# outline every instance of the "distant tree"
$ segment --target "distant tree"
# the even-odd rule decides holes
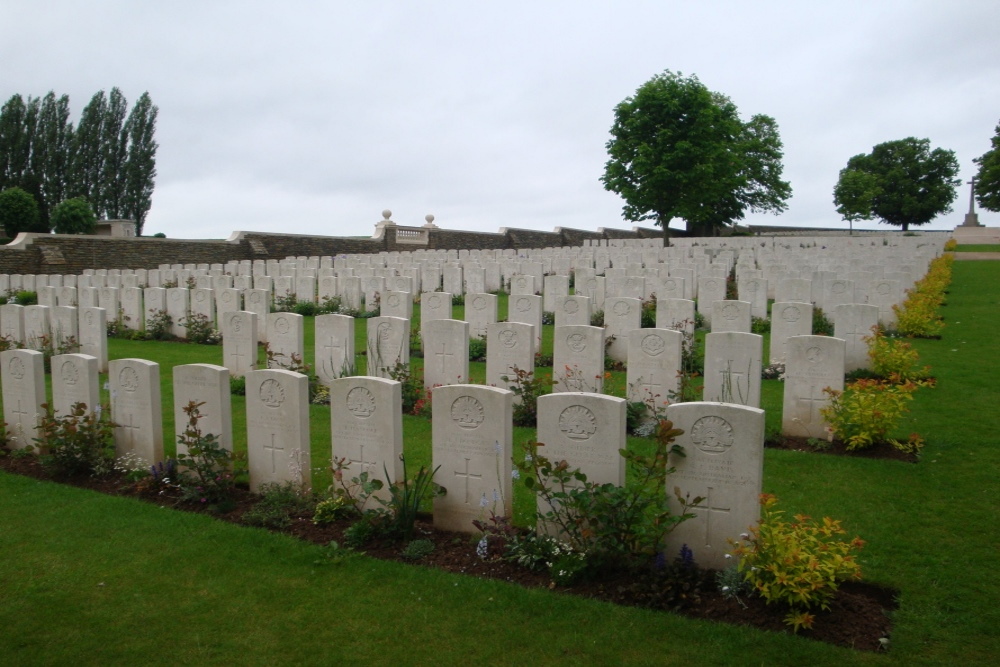
[[[136,234],[141,235],[146,217],[151,207],[151,201],[156,173],[155,157],[158,146],[155,140],[155,126],[159,108],[153,104],[147,91],[136,101],[125,125],[128,143],[128,150],[124,168],[123,216],[136,222]]]
[[[870,154],[860,154],[850,158],[846,168],[841,171],[839,180],[834,192],[834,200],[840,210],[848,211],[856,219],[880,218],[883,223],[899,226],[906,232],[910,225],[926,224],[939,215],[951,211],[951,204],[957,196],[955,188],[961,181],[957,179],[958,165],[954,152],[938,148],[931,151],[929,139],[908,138],[876,145]],[[863,212],[863,206],[866,198],[870,200],[869,211]],[[855,176],[859,172],[868,176]]]
[[[42,216],[46,221],[51,217],[52,209],[66,197],[70,149],[73,127],[69,120],[70,113],[68,96],[64,95],[58,98],[51,91],[42,99],[31,159],[31,171],[39,176],[43,206]]]
[[[747,210],[781,212],[791,192],[789,184],[781,179],[782,146],[775,121],[768,116],[754,116],[748,124],[740,120],[736,106],[727,97],[710,91],[695,76],[687,77],[669,70],[655,76],[615,108],[615,118],[607,146],[609,157],[601,180],[606,189],[617,193],[624,198],[623,216],[631,221],[653,220],[665,230],[673,218],[684,218],[690,231],[710,233],[743,217]]]
[[[83,111],[72,140],[70,153],[69,186],[66,193],[72,197],[84,196],[88,201],[99,203],[102,199],[101,194],[102,175],[104,174],[103,164],[105,153],[100,142],[104,136],[103,124],[107,115],[107,100],[103,90],[94,95]],[[101,215],[99,205],[94,212]]]
[[[37,106],[29,96],[27,104],[22,96],[15,94],[0,109],[0,190],[21,185],[24,177],[28,171],[30,163],[32,132],[37,116]]]
[[[96,221],[96,217],[90,204],[85,198],[78,197],[65,200],[54,208],[51,219],[54,232],[58,234],[88,234],[93,233]]]
[[[976,176],[976,183],[974,187],[976,198],[982,208],[996,212],[1000,211],[1000,123],[995,130],[995,134],[991,140],[991,149],[973,161],[979,166]]]
[[[846,169],[841,170],[838,182],[834,189],[834,201],[837,205],[837,211],[842,215],[843,219],[850,222],[853,229],[853,222],[863,220],[871,220],[873,216],[873,206],[875,197],[879,191],[877,178],[869,172]]]
[[[102,151],[99,199],[96,207],[106,219],[122,219],[125,214],[125,165],[128,152],[128,139],[125,129],[125,122],[127,114],[127,101],[119,89],[114,86],[109,94],[101,129],[100,147]]]
[[[13,238],[21,231],[30,231],[38,225],[39,215],[39,207],[34,197],[26,191],[18,187],[11,187],[0,192],[0,224],[8,237]]]
[[[35,197],[41,216],[32,231],[49,231],[50,215],[57,204],[68,198],[85,196],[98,218],[130,218],[135,220],[139,233],[150,208],[155,176],[155,123],[158,110],[152,103],[147,92],[143,94],[129,113],[125,97],[117,87],[108,96],[102,91],[95,94],[85,108],[75,129],[70,121],[69,98],[64,95],[57,98],[52,90],[42,99],[14,95],[0,109],[0,190],[17,186]]]

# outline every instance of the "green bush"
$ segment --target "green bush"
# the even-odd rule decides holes
[[[40,216],[38,203],[30,193],[18,187],[11,187],[0,192],[0,225],[8,236],[14,238],[18,233],[36,230],[39,224]]]
[[[93,234],[96,222],[96,217],[87,199],[83,197],[75,197],[61,202],[52,210],[51,221],[54,232],[58,234]]]
[[[50,404],[42,404],[46,414],[41,416],[36,442],[42,454],[41,463],[58,474],[102,476],[110,472],[115,458],[114,435],[115,424],[106,415],[110,412],[99,407],[91,412],[83,402],[74,403],[67,415],[56,416]]]

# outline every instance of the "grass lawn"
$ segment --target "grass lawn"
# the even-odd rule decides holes
[[[1000,244],[959,244],[954,250],[954,252],[1000,252]]]
[[[321,548],[259,530],[223,524],[209,518],[0,473],[0,653],[4,664],[329,664],[336,661],[411,664],[737,664],[992,664],[1000,650],[1000,582],[989,573],[998,559],[996,519],[1000,514],[1000,443],[995,431],[1000,397],[994,337],[1000,323],[1000,262],[956,262],[942,340],[915,341],[923,362],[931,365],[939,386],[918,391],[906,431],[919,431],[928,443],[919,465],[772,450],[765,451],[764,491],[778,494],[784,509],[816,516],[831,515],[868,542],[861,556],[865,578],[902,591],[889,653],[859,654],[806,639],[681,618],[358,557],[337,564],[324,561]],[[221,349],[181,344],[110,342],[112,357],[144,357],[161,363],[165,407],[172,401],[169,368],[179,363],[221,362]],[[430,462],[430,422],[424,418],[404,418],[407,459],[417,465]],[[313,461],[322,466],[330,460],[329,408],[312,405]],[[780,417],[780,383],[765,381],[762,400],[771,425]],[[233,413],[237,447],[245,447],[244,402],[234,396]],[[530,498],[520,494],[515,500],[519,520],[530,517]],[[533,435],[530,429],[515,430],[517,443]],[[622,392],[624,381],[617,375],[610,384]],[[165,431],[174,432],[165,410]]]

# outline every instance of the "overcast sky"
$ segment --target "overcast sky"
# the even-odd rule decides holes
[[[440,227],[494,232],[501,228],[631,228],[621,215],[622,200],[600,184],[614,107],[654,75],[667,69],[697,75],[707,87],[731,97],[745,119],[760,112],[776,118],[785,147],[784,174],[794,190],[786,214],[749,216],[750,223],[826,227],[844,225],[832,202],[832,189],[848,158],[884,141],[914,136],[956,152],[964,183],[975,173],[972,159],[987,151],[1000,115],[1000,3],[995,0],[820,2],[669,2],[468,2],[296,2],[174,0],[170,2],[5,0],[0,25],[0,98],[69,94],[74,125],[93,93],[118,86],[130,104],[146,90],[159,108],[156,189],[144,233],[164,232],[171,238],[224,238],[236,230],[357,236],[371,234],[385,207],[399,224],[418,225],[431,212]],[[950,229],[960,222],[969,205],[968,186],[962,186],[952,214],[940,217],[924,229]],[[997,226],[1000,214],[984,213],[980,220]]]

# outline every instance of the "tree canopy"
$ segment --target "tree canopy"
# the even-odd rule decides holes
[[[775,119],[757,114],[746,123],[741,120],[736,106],[729,98],[709,90],[694,76],[687,77],[668,70],[642,85],[634,94],[615,107],[611,138],[606,145],[609,155],[601,181],[606,189],[624,197],[623,217],[632,221],[653,220],[665,230],[674,217],[686,220],[690,232],[709,233],[743,218],[747,211],[782,213],[791,194],[791,186],[781,179],[783,148]]]
[[[871,153],[854,155],[841,172],[834,190],[834,202],[845,219],[852,220],[878,218],[884,223],[899,226],[905,231],[912,225],[926,224],[939,215],[951,211],[951,205],[957,196],[956,187],[961,182],[956,177],[959,170],[958,163],[953,151],[936,148],[931,151],[929,139],[908,138],[875,145]]]
[[[0,190],[17,186],[33,196],[39,206],[40,218],[36,231],[48,231],[52,225],[50,218],[58,204],[68,198],[83,196],[91,203],[95,214],[104,219],[128,218],[135,220],[138,234],[150,209],[155,175],[155,156],[158,146],[155,140],[155,124],[158,110],[145,92],[128,112],[127,100],[119,89],[113,88],[107,96],[102,90],[95,94],[85,108],[75,129],[70,121],[69,98],[49,92],[44,98],[13,96],[0,108]]]
[[[13,238],[21,231],[31,231],[37,224],[39,217],[39,210],[35,198],[28,192],[18,187],[11,187],[0,192],[0,225],[8,237]]]
[[[89,234],[93,232],[95,225],[96,217],[88,201],[82,197],[77,197],[62,201],[53,211],[51,218],[54,232],[58,234]]]
[[[998,124],[991,140],[991,149],[973,161],[979,166],[976,176],[976,182],[974,188],[976,198],[982,208],[995,212],[1000,211],[1000,124]]]

